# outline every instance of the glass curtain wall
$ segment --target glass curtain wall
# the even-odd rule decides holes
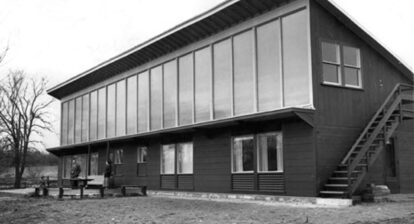
[[[288,107],[303,107],[311,105],[309,63],[309,35],[306,9],[257,25],[231,36],[186,53],[135,75],[125,78],[75,99],[71,99],[62,103],[62,132],[61,141],[63,145],[133,134],[181,126],[261,112],[276,110]],[[356,55],[355,49],[347,49],[348,55]],[[354,61],[349,60],[349,66],[359,67]],[[350,71],[348,80],[354,79]]]

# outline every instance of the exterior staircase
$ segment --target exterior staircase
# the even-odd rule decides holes
[[[372,118],[331,176],[320,192],[320,197],[345,198],[351,198],[362,182],[365,176],[390,139],[397,128],[404,120],[414,119],[414,86],[405,84],[397,84],[385,101]]]

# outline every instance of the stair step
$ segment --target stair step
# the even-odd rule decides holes
[[[348,178],[346,177],[333,177],[329,178],[329,180],[338,181],[343,181],[348,180]],[[351,177],[350,179],[353,180],[355,180],[357,178]]]
[[[345,164],[340,164],[337,166],[342,167],[346,167],[349,165]],[[355,166],[359,167],[363,166],[367,166],[367,164],[358,164]]]
[[[339,170],[335,170],[334,173],[341,174],[346,174],[349,172],[347,171]],[[352,171],[352,173],[361,173],[361,171]]]
[[[380,145],[381,144],[374,143],[369,146],[371,147],[376,147]],[[358,145],[356,146],[358,147],[362,147],[366,144],[360,144]]]
[[[348,187],[348,185],[346,184],[326,184],[323,186],[328,187],[334,187],[338,188],[343,187]]]
[[[342,195],[346,193],[343,191],[320,191],[321,194],[325,194],[338,195]]]

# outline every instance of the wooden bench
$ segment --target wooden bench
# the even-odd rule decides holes
[[[104,183],[104,176],[102,175],[91,175],[87,177],[94,180],[89,181],[87,184],[87,188],[99,188],[99,189],[103,187]]]
[[[121,188],[121,192],[123,196],[126,196],[126,190],[129,189],[135,189],[139,188],[142,196],[147,196],[147,186],[143,185],[122,185]]]

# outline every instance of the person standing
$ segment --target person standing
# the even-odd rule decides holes
[[[111,178],[112,172],[112,161],[108,159],[106,162],[106,165],[104,175],[104,186],[105,188],[109,188],[110,176]]]
[[[78,187],[78,180],[76,180],[79,176],[81,172],[81,168],[79,164],[75,162],[73,165],[71,172],[71,180],[70,180],[72,188],[74,188]]]

